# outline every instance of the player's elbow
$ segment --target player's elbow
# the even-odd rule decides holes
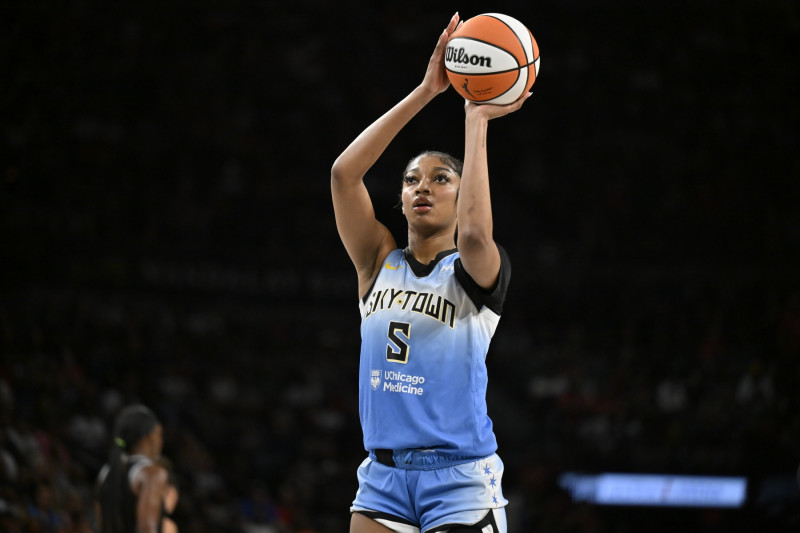
[[[343,166],[338,157],[334,162],[331,168],[331,181],[332,185],[338,183],[339,183],[343,180],[344,172]]]
[[[331,179],[332,185],[340,185],[353,183],[359,181],[362,176],[358,175],[358,173],[353,170],[352,165],[344,158],[341,156],[335,160],[331,168]]]

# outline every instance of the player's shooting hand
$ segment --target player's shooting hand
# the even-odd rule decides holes
[[[477,104],[465,99],[465,112],[467,116],[476,115],[482,116],[489,120],[503,116],[519,110],[532,93],[528,92],[512,103],[506,105],[484,104]]]
[[[450,37],[460,23],[460,17],[457,12],[450,20],[447,27],[440,35],[433,53],[429,61],[428,65],[422,85],[424,87],[433,93],[438,94],[444,91],[451,85],[445,71],[444,62],[445,52],[447,43]]]

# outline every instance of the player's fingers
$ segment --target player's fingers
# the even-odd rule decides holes
[[[531,97],[532,93],[531,91],[530,91],[521,96],[514,104],[515,107],[514,110],[517,110],[522,107],[523,104]]]
[[[520,107],[533,95],[532,91],[528,91],[520,100]]]
[[[438,61],[442,59],[444,55],[444,50],[449,37],[445,29],[440,35],[438,39],[435,47],[431,57],[431,61]]]
[[[489,119],[498,118],[514,112],[520,109],[525,102],[532,94],[532,92],[528,92],[512,103],[503,105],[489,104],[479,104],[466,99],[465,100],[465,112],[469,113],[475,108],[482,108],[476,112],[483,113]]]
[[[503,106],[497,106],[503,111],[500,116],[504,114],[508,114],[516,111],[520,109],[525,102],[533,93],[529,91],[523,95],[514,102],[510,104]]]
[[[446,44],[450,36],[460,22],[458,13],[456,12],[450,20],[448,25],[438,38],[437,43],[432,56],[432,59],[438,59],[438,57],[443,55]]]
[[[457,11],[451,18],[446,29],[448,35],[452,34],[453,31],[461,24],[460,17]]]

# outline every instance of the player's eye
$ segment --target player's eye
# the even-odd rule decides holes
[[[414,182],[418,181],[416,176],[412,175],[407,175],[403,177],[403,182],[407,184],[416,183]]]
[[[438,174],[434,177],[434,181],[439,182],[445,182],[445,183],[450,181],[450,177],[448,175],[444,174]]]

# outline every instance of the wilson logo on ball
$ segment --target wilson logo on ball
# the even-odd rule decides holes
[[[455,63],[467,64],[476,66],[480,66],[490,68],[492,67],[491,62],[492,58],[484,56],[468,54],[464,48],[456,48],[449,45],[446,50],[446,54],[445,61]]]

